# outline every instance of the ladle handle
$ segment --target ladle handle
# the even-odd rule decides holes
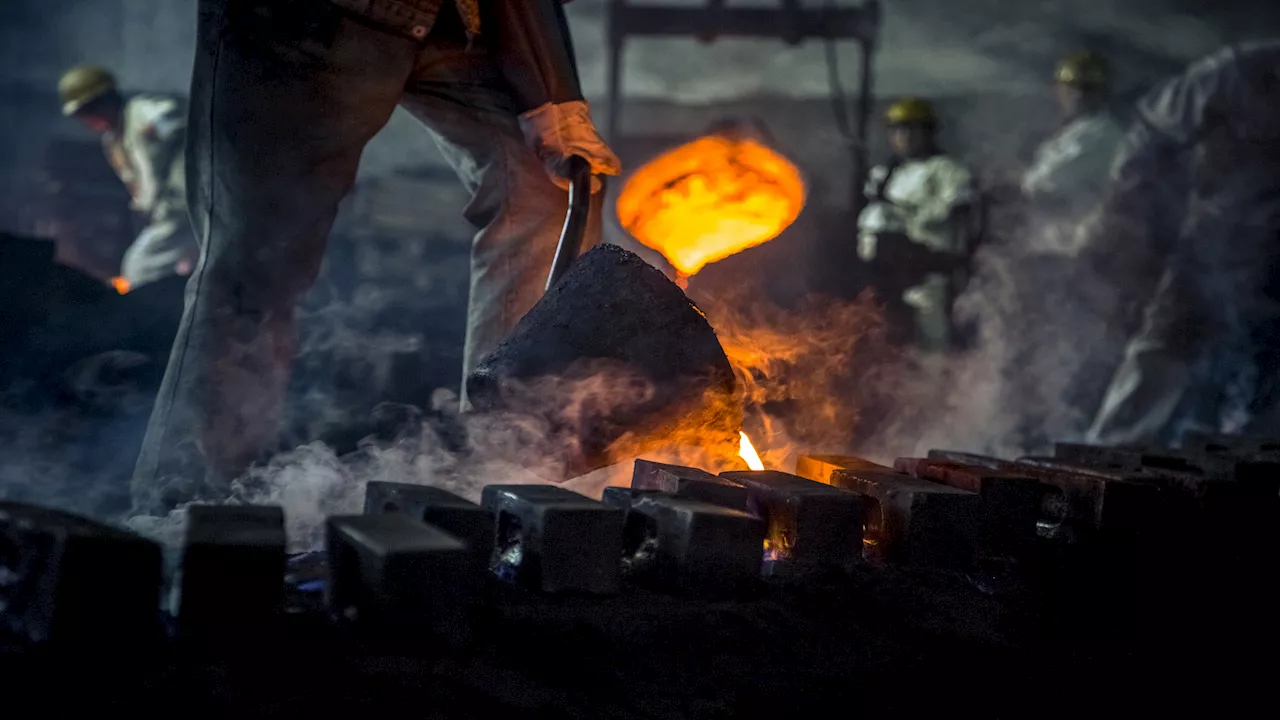
[[[590,164],[585,158],[574,156],[569,159],[569,206],[545,289],[547,292],[562,278],[581,251],[590,211],[592,178]]]

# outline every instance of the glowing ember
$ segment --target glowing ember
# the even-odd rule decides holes
[[[112,286],[119,294],[123,295],[129,292],[131,287],[129,281],[122,277],[117,276],[112,278],[110,282]]]
[[[742,459],[747,463],[749,468],[754,471],[763,471],[765,468],[760,458],[745,432],[740,432],[740,449],[739,454]]]
[[[616,203],[620,223],[641,243],[662,253],[682,277],[693,276],[706,265],[773,239],[794,222],[805,202],[806,189],[798,169],[783,156],[751,137],[712,135],[698,139],[663,154],[637,170],[623,188]]]

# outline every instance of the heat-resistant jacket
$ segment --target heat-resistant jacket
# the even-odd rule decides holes
[[[879,165],[871,171],[864,191],[869,201],[857,220],[860,234],[874,234],[888,232],[903,233],[913,241],[939,252],[966,253],[968,239],[954,219],[958,210],[975,202],[976,193],[973,176],[969,169],[951,157],[939,154],[927,158],[903,161],[895,165]]]
[[[185,179],[183,153],[187,109],[181,98],[155,94],[139,94],[129,97],[125,102],[122,125],[118,132],[107,132],[103,137],[104,151],[112,167],[131,193],[133,209],[151,215],[161,203],[185,207]]]
[[[1124,135],[1124,129],[1110,112],[1100,111],[1079,117],[1067,123],[1037,149],[1033,163],[1023,176],[1021,186],[1023,195],[1043,210],[1057,217],[1075,218],[1092,209],[1100,201],[1109,181],[1109,170],[1119,144]]]

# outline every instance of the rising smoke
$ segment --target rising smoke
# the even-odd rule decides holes
[[[1013,242],[985,249],[969,291],[958,303],[958,313],[977,322],[977,341],[958,361],[946,363],[897,351],[884,342],[882,320],[868,299],[850,302],[814,298],[806,308],[785,311],[732,298],[695,298],[704,305],[749,393],[747,426],[770,467],[788,469],[800,451],[856,452],[884,461],[941,446],[1012,455],[1039,449],[1045,440],[1073,438],[1087,421],[1088,400],[1120,343],[1112,326],[1097,321],[1096,309],[1114,304],[1105,287],[1054,281],[1054,267],[1029,268]],[[885,2],[888,19],[879,68],[882,93],[982,93],[1003,86],[1003,103],[975,109],[972,119],[953,116],[953,135],[967,158],[1012,158],[1033,132],[1007,130],[1028,104],[1011,98],[1039,85],[1055,53],[1100,35],[1112,49],[1125,50],[1118,38],[1134,39],[1133,55],[1117,59],[1133,76],[1204,53],[1228,39],[1197,16],[1168,11],[1185,3],[1148,0],[1100,9],[1097,3],[948,3],[931,0]],[[382,408],[405,421],[347,453],[325,443],[302,443],[240,481],[228,501],[284,504],[295,548],[315,546],[325,514],[359,511],[365,483],[373,478],[435,484],[476,499],[484,483],[541,482],[556,470],[539,461],[551,456],[538,418],[500,425],[452,417],[450,391],[440,391],[424,410]],[[149,397],[138,392],[142,411],[127,403],[125,394],[101,402],[116,406],[93,420],[43,410],[2,414],[0,432],[8,449],[0,465],[0,496],[57,506],[112,520],[121,519],[122,499]],[[628,85],[655,97],[705,98],[709,89],[733,93],[826,92],[814,47],[792,57],[739,46],[731,57],[662,46],[645,49]],[[165,31],[126,47],[99,47],[101,60],[117,66],[135,85],[178,90],[187,85],[191,19],[161,0],[135,4],[134,13],[169,17]],[[589,92],[598,97],[603,86],[601,2],[572,4]],[[431,156],[424,134],[403,119],[372,146],[367,172]],[[784,127],[819,127],[793,142],[809,151],[801,162],[835,178],[845,173],[843,156],[833,164],[835,136],[814,117],[797,113]],[[310,438],[353,420],[349,405],[322,391],[306,396],[295,435]],[[49,85],[61,66],[29,43],[50,43],[50,37],[15,30],[13,57],[41,61],[8,63],[29,84]],[[358,322],[335,307],[314,349],[319,358],[340,350],[353,358],[369,346],[367,334],[348,342],[336,334]],[[96,11],[57,19],[68,38],[116,36],[97,32],[99,21],[118,0],[95,0]],[[182,513],[163,518],[133,517],[131,526],[172,542],[179,540]],[[570,482],[592,495],[606,484],[625,484],[630,470],[624,463]],[[717,469],[733,459],[700,456],[686,447],[649,456]],[[388,339],[373,355],[414,354],[421,346],[404,337]],[[48,108],[40,107],[24,127],[46,126]],[[10,409],[23,404],[21,387],[0,400]],[[42,3],[26,0],[32,18],[49,16]],[[156,42],[166,49],[172,63],[155,58]],[[28,168],[14,166],[11,175],[29,178]]]

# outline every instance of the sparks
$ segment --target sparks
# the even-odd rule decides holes
[[[760,458],[745,432],[740,432],[740,450],[739,455],[747,464],[750,469],[754,471],[763,471],[765,468]]]

